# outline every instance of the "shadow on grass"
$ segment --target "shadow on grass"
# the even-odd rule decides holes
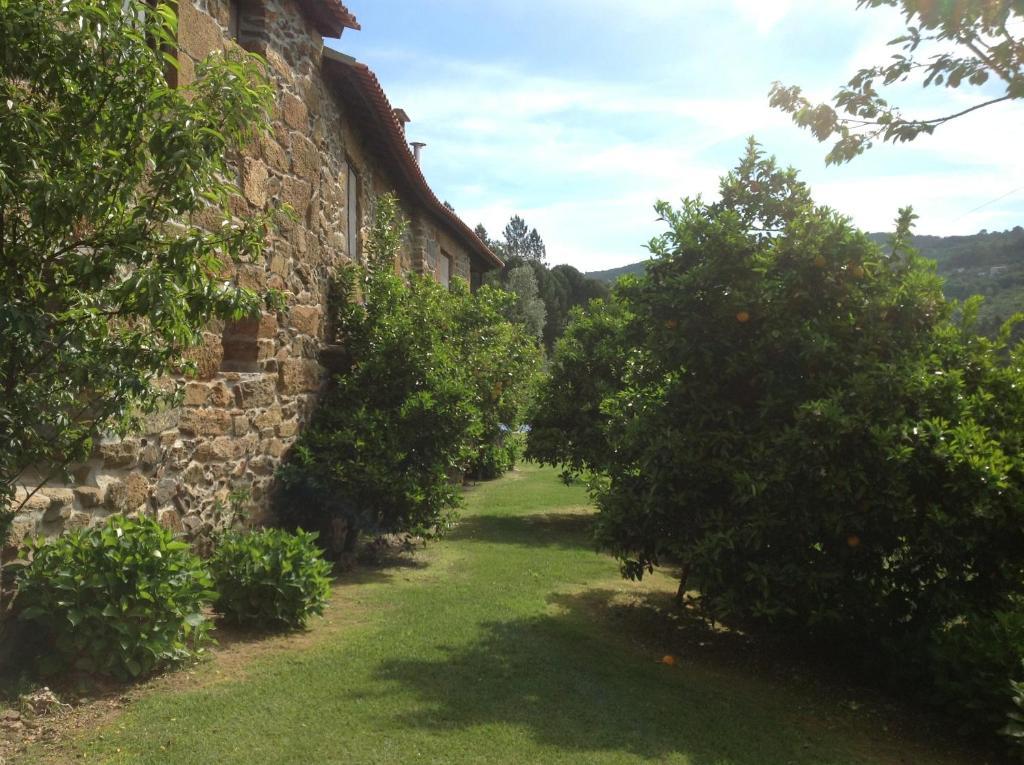
[[[479,515],[463,518],[449,535],[450,540],[539,547],[551,546],[566,549],[594,549],[591,534],[593,526],[592,514],[578,513],[554,513],[517,516]]]
[[[705,674],[686,665],[668,666],[658,662],[659,652],[637,650],[629,634],[616,630],[615,619],[602,629],[594,623],[594,609],[621,598],[621,592],[594,590],[578,595],[561,595],[550,598],[556,613],[483,625],[481,637],[468,646],[442,649],[444,655],[435,659],[397,659],[382,664],[378,678],[414,691],[424,709],[398,718],[397,723],[438,732],[497,723],[521,727],[539,744],[579,753],[624,752],[645,758],[686,757],[692,765],[788,763],[807,764],[833,761],[808,732],[801,729],[785,699],[767,686],[727,676],[711,683]],[[631,608],[644,611],[643,603]]]

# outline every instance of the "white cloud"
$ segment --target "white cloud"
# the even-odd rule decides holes
[[[675,99],[644,87],[526,75],[513,69],[433,61],[429,64],[430,80],[406,81],[391,89],[391,97],[412,115],[409,136],[429,144],[423,156],[424,170],[440,195],[448,200],[471,226],[480,221],[496,236],[513,213],[520,214],[543,235],[553,262],[568,262],[585,271],[608,267],[644,257],[643,244],[658,232],[652,207],[659,198],[677,200],[681,195],[714,192],[721,171],[701,155],[722,142],[742,143],[742,137],[771,125],[786,124],[786,118],[768,109],[763,99]]]
[[[795,4],[790,0],[733,0],[735,6],[739,16],[753,25],[759,34],[767,34],[789,14]]]
[[[1012,211],[1022,209],[1020,196],[971,212],[973,208],[1024,183],[1024,156],[1018,149],[1022,107],[1014,105],[943,126],[935,135],[895,147],[881,145],[848,167],[824,168],[826,147],[792,125],[787,116],[769,108],[764,93],[688,98],[683,82],[674,94],[663,82],[617,82],[529,73],[508,65],[476,63],[392,52],[391,58],[403,61],[401,80],[384,83],[393,102],[410,113],[409,139],[427,141],[423,169],[440,196],[448,200],[471,226],[480,221],[496,236],[514,212],[541,231],[553,262],[568,262],[585,271],[611,267],[644,258],[643,244],[660,230],[651,207],[656,200],[716,191],[717,179],[740,153],[745,135],[755,134],[786,163],[802,168],[820,201],[851,215],[857,224],[870,230],[888,229],[900,205],[913,204],[921,216],[919,232],[942,234],[1016,225]],[[792,6],[788,1],[764,14],[765,25]],[[943,98],[962,99],[964,94],[941,92]]]

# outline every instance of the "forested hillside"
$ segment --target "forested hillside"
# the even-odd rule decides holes
[[[1024,228],[1018,226],[1011,230],[1003,232],[981,232],[975,235],[946,237],[926,236],[914,236],[913,243],[923,256],[936,261],[938,273],[945,279],[944,292],[949,299],[963,300],[975,294],[986,297],[980,315],[981,329],[987,333],[995,332],[1001,324],[1015,312],[1024,311]],[[889,235],[871,234],[872,239],[883,243]]]
[[[1024,228],[1018,226],[1011,230],[1002,232],[983,231],[973,235],[944,237],[923,235],[914,236],[911,241],[923,256],[936,261],[938,273],[945,279],[944,292],[949,299],[963,300],[978,293],[986,298],[980,314],[981,329],[987,333],[995,332],[1001,324],[1015,312],[1024,310]],[[587,273],[587,277],[612,283],[623,275],[643,272],[646,261],[612,269]],[[889,234],[873,233],[869,237],[883,245],[887,242]]]

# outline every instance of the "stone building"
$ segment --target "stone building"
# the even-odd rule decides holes
[[[93,523],[112,513],[151,512],[166,526],[199,540],[238,503],[258,517],[265,509],[273,474],[311,413],[325,376],[319,357],[323,342],[328,279],[337,264],[359,259],[365,228],[380,194],[395,191],[410,225],[400,256],[403,269],[433,275],[443,284],[456,275],[477,286],[484,272],[502,264],[475,233],[433,195],[407,142],[404,111],[391,107],[374,74],[364,64],[324,46],[324,40],[360,28],[353,15],[337,0],[179,0],[178,85],[186,85],[195,75],[195,62],[234,43],[265,56],[277,92],[271,134],[246,149],[238,162],[240,192],[234,212],[240,216],[289,204],[297,214],[271,238],[263,262],[239,265],[235,276],[241,285],[259,290],[279,289],[288,300],[285,310],[228,326],[211,325],[194,357],[199,377],[185,382],[183,407],[152,415],[138,436],[103,442],[89,462],[74,469],[75,485],[47,486],[29,499],[15,518],[14,542],[31,533],[49,535]]]

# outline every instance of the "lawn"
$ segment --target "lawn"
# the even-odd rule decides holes
[[[898,721],[878,706],[856,701],[836,687],[778,673],[763,676],[699,643],[670,616],[674,582],[661,574],[639,585],[620,580],[614,560],[594,552],[587,540],[592,511],[582,488],[563,486],[553,470],[526,466],[502,479],[470,489],[463,519],[449,538],[397,563],[344,576],[336,586],[328,614],[304,634],[270,640],[226,642],[206,663],[155,682],[121,712],[52,748],[31,751],[15,762],[194,763],[627,763],[648,761],[700,765],[773,765],[917,763],[960,765],[982,762]],[[659,662],[668,653],[679,657],[674,665]]]

